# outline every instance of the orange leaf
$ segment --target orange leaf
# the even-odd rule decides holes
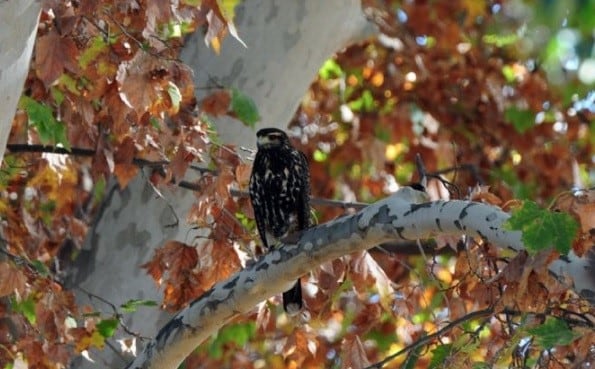
[[[124,189],[128,184],[136,175],[139,169],[137,165],[131,164],[115,164],[114,172],[117,178],[120,189]]]
[[[229,109],[231,98],[230,94],[228,90],[221,90],[213,93],[209,95],[202,100],[201,106],[201,110],[208,114],[215,116],[219,116],[227,113]]]

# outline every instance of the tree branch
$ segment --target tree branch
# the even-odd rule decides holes
[[[437,338],[461,324],[474,319],[489,317],[494,311],[493,307],[490,307],[483,310],[472,312],[453,321],[437,331],[431,334],[422,337],[418,340],[399,351],[386,357],[386,358],[372,365],[365,368],[366,369],[380,369],[389,362],[401,355],[428,343]]]
[[[306,230],[295,244],[286,244],[272,251],[248,267],[226,280],[219,283],[172,318],[128,368],[176,368],[195,348],[238,314],[246,313],[260,302],[287,289],[296,279],[318,265],[347,254],[368,249],[384,242],[395,240],[412,240],[431,237],[438,234],[463,235],[477,236],[502,248],[522,249],[521,231],[506,231],[501,224],[510,216],[497,208],[485,204],[466,201],[443,201],[427,202],[427,194],[408,188],[404,188],[395,194],[365,208],[358,212]]]

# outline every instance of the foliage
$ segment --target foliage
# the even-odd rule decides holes
[[[304,284],[309,317],[288,320],[273,298],[232,323],[187,359],[184,367],[244,367],[249,368],[344,367],[361,368],[383,360],[385,367],[466,367],[519,366],[534,363],[553,368],[592,360],[593,308],[548,273],[547,266],[556,255],[571,249],[583,256],[592,245],[594,191],[567,192],[568,188],[593,185],[593,104],[576,70],[561,81],[553,71],[563,48],[558,37],[549,37],[545,51],[523,47],[534,40],[522,32],[528,21],[514,9],[534,10],[538,22],[548,20],[545,0],[530,8],[518,1],[489,1],[409,2],[364,0],[363,9],[380,28],[381,36],[349,47],[323,65],[291,124],[301,134],[300,147],[310,159],[314,196],[328,199],[374,201],[406,183],[418,180],[412,164],[420,153],[428,173],[454,184],[449,189],[433,178],[426,188],[433,198],[460,197],[510,208],[528,198],[512,217],[509,226],[522,230],[529,253],[503,254],[481,240],[469,240],[463,253],[453,254],[448,247],[420,256],[417,245],[345,256],[312,271]],[[176,60],[184,35],[203,28],[206,42],[217,52],[226,33],[239,38],[232,21],[236,1],[44,2],[32,67],[11,132],[10,144],[53,145],[71,151],[69,156],[16,152],[6,157],[0,175],[0,216],[3,222],[0,261],[0,364],[25,362],[32,368],[51,368],[67,365],[74,356],[102,347],[118,332],[139,339],[121,323],[121,312],[132,313],[139,307],[153,308],[153,301],[131,300],[105,314],[75,304],[72,293],[62,287],[61,278],[78,252],[111,175],[124,188],[139,171],[139,163],[151,164],[151,184],[162,186],[182,180],[192,161],[205,164],[195,185],[197,197],[187,219],[206,231],[205,238],[190,245],[168,240],[144,267],[165,293],[161,307],[176,311],[240,268],[241,251],[249,251],[255,234],[247,198],[232,198],[231,188],[246,190],[250,169],[232,149],[219,143],[208,116],[232,115],[251,127],[260,119],[251,97],[228,85],[197,102],[190,69]],[[575,2],[577,11],[568,15],[569,30],[585,35],[593,21],[584,19],[593,2]],[[342,214],[343,208],[316,208],[320,223]],[[455,247],[459,240],[437,238],[435,243]],[[551,212],[536,205],[552,202]],[[551,79],[539,66],[542,59]]]

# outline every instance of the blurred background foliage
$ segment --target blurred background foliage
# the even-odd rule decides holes
[[[212,48],[222,40],[226,18],[209,23],[206,14],[220,14],[219,1],[154,1],[155,7],[106,6],[107,2],[45,3],[36,53],[23,98],[11,132],[11,144],[52,143],[79,150],[68,157],[16,152],[6,156],[0,182],[0,209],[8,261],[1,261],[0,363],[24,362],[43,368],[61,367],[86,350],[103,348],[118,326],[119,313],[103,315],[77,306],[71,293],[58,282],[81,246],[106,187],[106,177],[114,174],[123,188],[138,173],[138,163],[167,160],[149,179],[157,186],[182,178],[191,162],[212,161],[213,169],[201,177],[196,206],[187,217],[203,228],[211,227],[210,239],[197,246],[170,241],[156,253],[148,271],[165,286],[163,306],[177,310],[240,267],[240,251],[254,245],[255,233],[247,199],[230,196],[229,188],[243,189],[250,167],[219,142],[204,115],[227,113],[238,92],[218,91],[198,105],[190,69],[176,60],[182,34],[205,27]],[[412,1],[362,0],[362,10],[379,29],[378,35],[342,50],[322,65],[289,127],[289,133],[310,160],[313,196],[326,199],[372,202],[419,178],[414,159],[419,153],[428,174],[451,182],[449,187],[434,179],[427,186],[432,199],[469,198],[504,207],[521,199],[530,199],[545,207],[566,191],[595,185],[595,50],[594,46],[595,0],[546,1],[496,0]],[[482,242],[438,238],[427,244],[385,245],[368,253],[348,255],[311,272],[303,281],[308,317],[288,319],[272,298],[251,313],[236,319],[187,359],[184,368],[361,368],[407,349],[384,367],[576,367],[593,361],[592,307],[547,272],[547,255],[536,258],[503,253]],[[346,213],[345,207],[317,206],[317,217],[321,223]],[[110,33],[86,21],[91,14],[99,14]],[[57,63],[43,63],[37,54],[50,55]],[[445,328],[439,338],[425,339],[432,333]],[[131,305],[153,306],[155,302],[137,301]],[[121,101],[123,92],[132,104]],[[258,116],[249,113],[249,124]]]

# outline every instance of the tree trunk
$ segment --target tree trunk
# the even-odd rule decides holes
[[[29,70],[29,65],[37,31],[37,26],[40,9],[40,2],[33,0],[11,0],[0,2],[0,164],[2,161],[19,97]]]

